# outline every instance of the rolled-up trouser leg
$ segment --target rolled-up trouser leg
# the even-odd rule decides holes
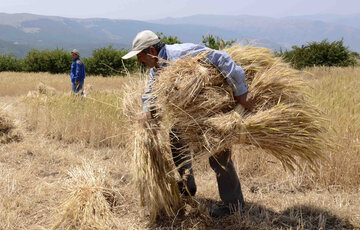
[[[171,149],[173,158],[175,165],[178,169],[180,175],[182,179],[182,181],[178,182],[180,192],[186,195],[190,195],[194,196],[196,192],[196,186],[193,172],[191,160],[191,156],[190,152],[186,147],[183,141],[178,137],[177,132],[173,130],[170,134]]]
[[[238,202],[243,210],[245,205],[240,182],[238,177],[232,160],[231,159],[231,150],[226,150],[214,157],[210,157],[209,160],[211,168],[215,171],[218,185],[218,188],[221,200],[226,204],[229,204],[237,206]]]

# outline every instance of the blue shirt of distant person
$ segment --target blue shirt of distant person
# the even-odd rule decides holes
[[[76,93],[77,95],[80,91],[82,96],[83,94],[83,88],[85,76],[86,76],[84,63],[80,60],[80,54],[78,50],[76,49],[74,49],[71,53],[73,60],[71,67],[71,72],[72,92]]]

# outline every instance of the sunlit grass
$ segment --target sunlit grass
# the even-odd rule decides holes
[[[327,115],[329,119],[329,136],[334,140],[337,145],[336,152],[329,152],[329,160],[328,165],[324,166],[321,172],[322,182],[328,186],[339,185],[346,188],[358,188],[360,184],[360,106],[360,68],[327,68],[315,68],[309,69],[314,75],[314,79],[311,80],[312,88],[311,92],[314,96],[315,101],[319,106]]]
[[[121,109],[122,103],[123,85],[127,83],[142,82],[139,77],[129,78],[89,78],[88,82],[97,82],[94,92],[88,94],[86,98],[77,98],[68,94],[60,93],[55,96],[42,96],[28,99],[29,107],[29,118],[31,126],[39,131],[51,137],[68,142],[80,142],[94,147],[104,146],[117,147],[125,145],[127,140],[127,131],[130,124],[126,122]],[[325,113],[329,120],[329,135],[337,145],[336,152],[326,151],[330,161],[324,163],[316,180],[311,176],[313,186],[320,186],[339,186],[350,189],[357,188],[360,184],[360,163],[359,159],[360,151],[360,103],[360,97],[359,68],[312,68],[307,70],[312,73],[313,77],[309,79],[312,88],[310,92],[314,97],[314,101]],[[254,162],[247,162],[248,167],[252,168],[258,164],[256,157],[249,156]],[[54,83],[63,81],[64,76],[55,76],[51,76]],[[249,169],[242,168],[245,173]],[[19,79],[19,84],[25,84]],[[268,173],[263,168],[263,174]],[[44,75],[38,78],[43,79]],[[114,90],[109,90],[112,86]],[[247,154],[255,154],[250,152]]]

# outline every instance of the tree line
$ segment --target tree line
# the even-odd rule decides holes
[[[295,68],[300,69],[313,66],[352,66],[356,65],[359,58],[359,54],[355,52],[350,51],[348,47],[344,46],[343,40],[330,42],[326,39],[320,42],[313,42],[300,46],[293,46],[291,51],[285,50],[275,51],[274,54],[281,57]],[[61,73],[70,73],[70,67],[72,62],[72,58],[70,52],[62,49],[57,48],[54,50],[41,50],[34,49],[28,52],[27,56],[21,59],[17,59],[13,54],[0,54],[0,71],[31,72],[49,72],[54,74]],[[141,66],[135,58],[124,60],[121,57],[129,51],[125,49],[118,50],[110,46],[94,50],[91,57],[82,58],[88,75],[100,75],[104,76],[117,75],[124,75],[125,73],[139,70]],[[210,48],[220,50],[235,44],[235,40],[225,41],[220,37],[211,35],[203,36],[203,44]],[[175,36],[166,36],[162,33],[157,33],[158,35],[165,44],[173,44],[182,42]]]

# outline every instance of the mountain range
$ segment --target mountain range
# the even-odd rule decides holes
[[[155,32],[162,32],[166,35],[177,36],[181,42],[201,43],[203,35],[210,34],[221,37],[226,40],[235,39],[239,42],[276,49],[290,49],[294,45],[300,45],[308,42],[326,39],[330,41],[344,39],[344,43],[353,51],[360,52],[360,14],[343,16],[339,15],[314,15],[277,18],[243,15],[236,16],[216,15],[199,15],[177,18],[165,18],[151,21],[121,20],[98,18],[81,19],[27,14],[12,14],[0,13],[0,53],[12,53],[19,57],[25,56],[28,51],[33,48],[42,49],[50,49],[61,48],[68,50],[75,48],[79,49],[83,56],[89,56],[94,49],[111,45],[116,48],[130,48],[132,40],[138,31],[149,29]]]

